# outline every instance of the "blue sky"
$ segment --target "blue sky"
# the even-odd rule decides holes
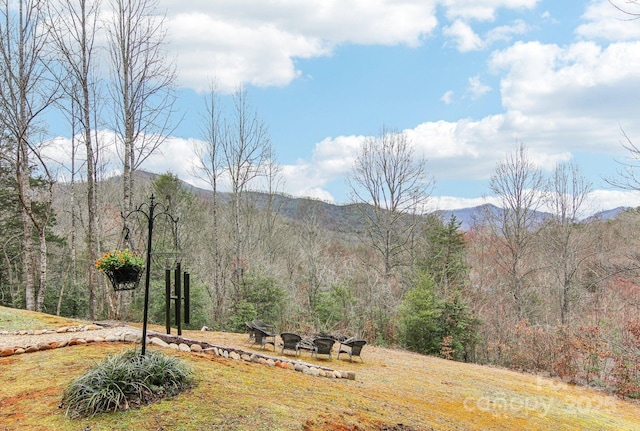
[[[615,175],[627,153],[623,150],[621,128],[640,143],[640,21],[629,20],[606,0],[191,0],[186,2],[159,0],[160,7],[167,12],[168,46],[176,59],[180,92],[179,108],[184,112],[184,120],[161,152],[148,160],[142,168],[156,172],[171,172],[196,185],[207,187],[192,175],[194,142],[201,138],[199,122],[203,106],[202,93],[214,76],[223,93],[245,85],[250,101],[268,127],[284,179],[282,192],[298,196],[310,196],[341,204],[349,201],[344,179],[359,143],[366,136],[376,135],[383,126],[407,132],[417,154],[427,158],[427,168],[436,181],[431,201],[434,208],[447,209],[477,205],[489,199],[489,179],[497,163],[521,141],[528,147],[530,158],[548,173],[559,162],[575,161],[593,184],[594,210],[640,205],[640,198],[634,193],[614,189],[603,180]],[[640,7],[625,0],[612,1],[639,13]]]

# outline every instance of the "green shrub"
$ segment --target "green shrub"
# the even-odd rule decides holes
[[[175,395],[193,385],[193,378],[191,370],[176,358],[166,356],[156,351],[148,351],[144,357],[139,351],[134,349],[115,355],[110,355],[82,376],[72,382],[68,388],[64,391],[60,407],[66,408],[66,414],[72,418],[92,416],[99,413],[122,410],[149,403],[156,399]]]
[[[477,330],[479,322],[468,310],[466,305],[456,297],[443,299],[437,292],[434,280],[427,274],[422,273],[415,288],[406,293],[401,304],[398,315],[401,341],[406,348],[419,353],[437,355],[442,355],[443,340],[447,340],[446,348],[448,352],[445,356],[457,360],[468,360],[469,356],[478,340]]]

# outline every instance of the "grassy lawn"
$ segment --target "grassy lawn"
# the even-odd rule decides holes
[[[100,343],[39,352],[0,359],[0,430],[7,430],[185,430],[468,430],[637,430],[640,426],[640,406],[588,389],[565,385],[554,380],[471,364],[465,364],[367,345],[363,350],[364,364],[341,359],[313,359],[303,353],[302,361],[356,373],[356,381],[313,377],[297,372],[203,354],[182,353],[167,349],[163,353],[179,356],[194,369],[197,381],[196,387],[171,399],[130,411],[98,415],[87,419],[68,419],[58,407],[62,392],[70,382],[107,355],[131,349],[133,345]],[[184,331],[183,336],[222,345],[264,352],[245,345],[246,335],[210,332]]]
[[[17,310],[0,306],[0,331],[12,331],[34,329],[34,330],[53,329],[65,326],[81,325],[88,323],[80,321],[57,316],[23,310]]]

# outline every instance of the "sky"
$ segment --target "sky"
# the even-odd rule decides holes
[[[141,168],[158,173],[170,172],[198,187],[210,188],[193,174],[195,142],[200,139],[204,94],[213,78],[221,92],[230,93],[241,85],[246,89],[249,101],[268,128],[283,179],[282,192],[296,196],[307,196],[338,204],[350,202],[346,180],[359,144],[365,137],[378,135],[382,127],[406,132],[416,155],[427,159],[427,170],[435,181],[430,204],[433,209],[452,209],[478,205],[491,199],[489,180],[498,164],[522,142],[531,160],[548,174],[560,162],[575,162],[592,184],[592,204],[595,210],[640,205],[640,195],[613,187],[606,181],[617,176],[629,154],[623,147],[624,134],[640,142],[640,21],[622,13],[607,0],[191,0],[185,1],[159,0],[159,9],[166,13],[168,48],[177,65],[179,96],[176,106],[184,118],[160,152],[149,158]],[[640,14],[640,6],[626,0],[610,0],[615,4]]]

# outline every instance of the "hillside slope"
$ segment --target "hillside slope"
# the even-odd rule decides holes
[[[62,392],[69,383],[106,355],[132,348],[125,344],[97,343],[0,358],[0,423],[5,430],[116,430],[390,430],[640,430],[640,408],[637,404],[607,396],[594,390],[566,385],[551,379],[469,364],[458,363],[396,350],[367,345],[363,351],[364,363],[311,358],[304,353],[301,361],[356,373],[356,381],[312,377],[294,371],[204,354],[181,353],[166,348],[166,354],[179,356],[194,368],[198,383],[197,387],[172,399],[126,412],[107,414],[81,420],[70,420],[57,408]],[[232,347],[236,346],[278,357],[280,352],[267,352],[249,347],[245,334],[185,331],[184,337]],[[30,312],[27,321],[20,317],[21,311],[1,308],[0,331],[11,321],[24,321],[41,329],[69,324],[64,319],[56,320],[44,315],[41,321]]]

